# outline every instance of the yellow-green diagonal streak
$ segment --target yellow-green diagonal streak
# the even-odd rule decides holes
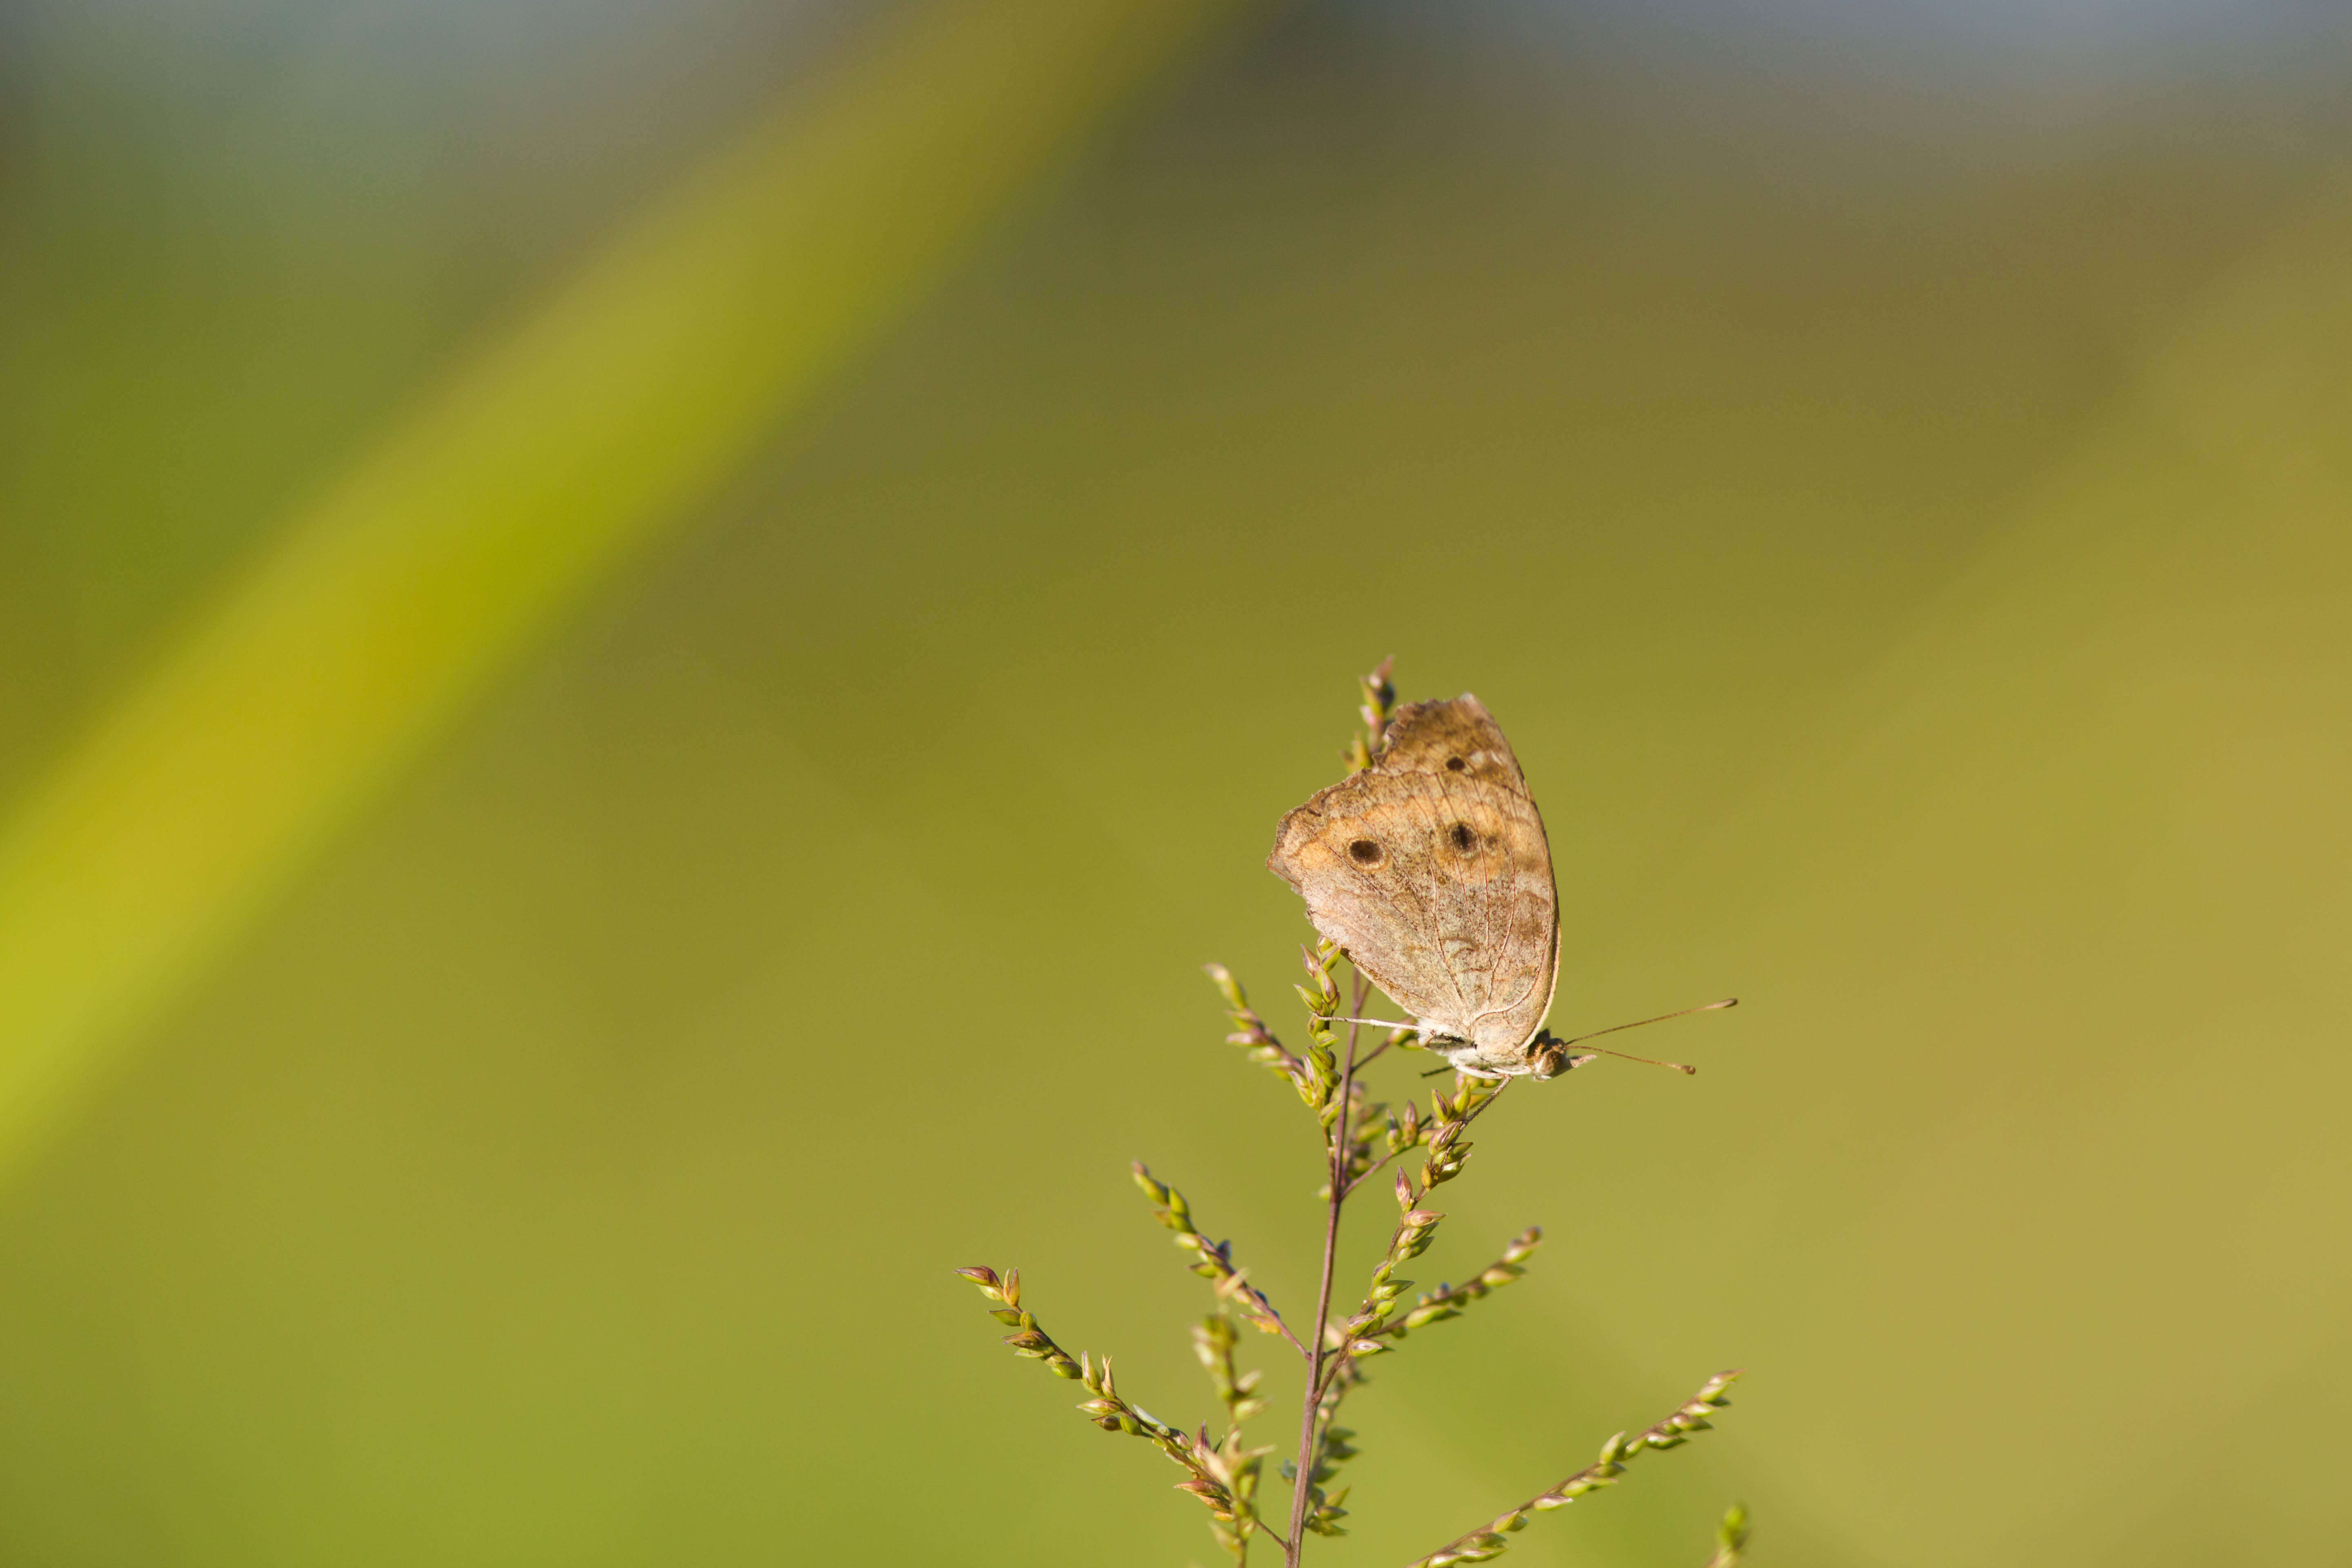
[[[1088,123],[1233,6],[1226,0],[954,0],[913,10],[820,90],[753,128],[585,265],[580,274],[395,425],[289,526],[273,549],[34,792],[0,836],[0,1166],[12,1168],[141,1022],[250,921],[335,826],[624,553],[685,513],[944,268],[985,217]]]

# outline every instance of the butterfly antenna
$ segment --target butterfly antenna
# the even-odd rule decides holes
[[[1730,997],[1659,1016],[1616,1026],[1557,1043],[1564,1047],[1605,1035],[1683,1016],[1697,1012],[1729,1008],[1738,1005],[1738,998]],[[1694,1076],[1697,1069],[1690,1065],[1640,1057],[1596,1047],[1598,1052],[1648,1065],[1656,1065]]]

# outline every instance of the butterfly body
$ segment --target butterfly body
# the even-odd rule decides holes
[[[1312,924],[1414,1020],[1424,1044],[1461,1070],[1483,1077],[1551,1076],[1575,1063],[1542,1029],[1556,985],[1559,954],[1556,886],[1543,824],[1514,754],[1496,721],[1474,696],[1399,708],[1370,767],[1321,791],[1284,817],[1268,866],[1302,895]]]

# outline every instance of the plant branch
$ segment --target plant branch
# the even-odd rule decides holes
[[[1510,1243],[1498,1261],[1462,1286],[1441,1286],[1437,1291],[1422,1296],[1402,1320],[1366,1331],[1362,1337],[1403,1340],[1412,1330],[1461,1315],[1462,1308],[1525,1275],[1524,1263],[1542,1240],[1540,1227],[1529,1226]]]
[[[1431,1121],[1425,1130],[1408,1123],[1411,1138],[1428,1147],[1418,1182],[1401,1170],[1395,1177],[1395,1191],[1401,1215],[1386,1253],[1374,1271],[1358,1311],[1334,1331],[1344,1355],[1370,1355],[1394,1347],[1377,1337],[1410,1281],[1397,1278],[1397,1270],[1429,1247],[1444,1215],[1420,1206],[1429,1191],[1460,1174],[1474,1146],[1461,1137],[1476,1117],[1508,1088],[1510,1079],[1494,1083],[1465,1075],[1458,1075],[1453,1095],[1433,1094]]]
[[[1432,1142],[1450,1121],[1461,1124],[1444,1135],[1452,1139],[1484,1112],[1513,1080],[1506,1078],[1482,1094],[1476,1093],[1488,1080],[1457,1078],[1457,1083],[1473,1093],[1465,1109],[1457,1109],[1463,1102],[1433,1094],[1431,1119],[1426,1124],[1419,1119],[1418,1108],[1409,1102],[1402,1118],[1390,1116],[1389,1152],[1355,1174],[1346,1184],[1349,1194],[1389,1164],[1414,1148]]]
[[[1256,1370],[1242,1371],[1234,1359],[1237,1339],[1231,1314],[1220,1310],[1210,1313],[1192,1331],[1195,1352],[1227,1412],[1229,1426],[1234,1429],[1264,1409],[1266,1402],[1255,1394],[1262,1376]]]
[[[1375,1163],[1347,1184],[1345,1191],[1350,1194],[1373,1175],[1377,1173],[1406,1151],[1399,1149],[1382,1156]]]
[[[1604,1443],[1597,1461],[1544,1492],[1412,1563],[1406,1568],[1452,1568],[1454,1564],[1488,1561],[1508,1550],[1508,1534],[1523,1529],[1533,1513],[1559,1508],[1590,1492],[1614,1484],[1629,1461],[1645,1449],[1664,1449],[1682,1446],[1694,1432],[1711,1428],[1707,1416],[1729,1404],[1724,1391],[1740,1374],[1736,1370],[1713,1376],[1692,1399],[1664,1419],[1630,1438],[1621,1432]]]
[[[1130,1165],[1136,1183],[1154,1206],[1157,1218],[1176,1234],[1176,1246],[1195,1255],[1190,1270],[1212,1281],[1219,1298],[1233,1302],[1248,1321],[1264,1332],[1281,1335],[1305,1358],[1310,1357],[1308,1350],[1263,1293],[1248,1283],[1245,1273],[1232,1263],[1231,1242],[1213,1242],[1193,1225],[1188,1204],[1179,1191],[1156,1180],[1139,1161]]]
[[[1389,1035],[1362,1058],[1358,1064],[1360,1068],[1367,1067],[1391,1048],[1413,1037],[1417,1031],[1411,1029],[1391,1029]]]
[[[1228,1016],[1236,1027],[1227,1037],[1228,1042],[1244,1047],[1251,1059],[1286,1079],[1307,1104],[1315,1105],[1319,1088],[1314,1064],[1287,1051],[1250,1005],[1241,984],[1223,964],[1212,963],[1202,966],[1227,1003]]]
[[[1255,1460],[1239,1448],[1237,1429],[1220,1446],[1211,1446],[1204,1431],[1190,1435],[1160,1421],[1118,1394],[1108,1356],[1098,1363],[1086,1352],[1075,1360],[1045,1333],[1032,1314],[1021,1308],[1019,1270],[1010,1268],[1002,1275],[982,1265],[954,1270],[1003,1307],[991,1315],[1017,1331],[1004,1339],[1019,1357],[1039,1360],[1058,1376],[1080,1382],[1095,1396],[1076,1407],[1099,1428],[1147,1438],[1189,1474],[1186,1481],[1176,1486],[1206,1504],[1215,1523],[1244,1542],[1248,1532],[1261,1529],[1273,1535],[1244,1499],[1254,1489]]]
[[[1735,1503],[1726,1513],[1718,1527],[1717,1549],[1705,1568],[1736,1568],[1742,1559],[1750,1531],[1748,1517],[1744,1505]]]

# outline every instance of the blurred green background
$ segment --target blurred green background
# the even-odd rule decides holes
[[[1202,961],[1234,964],[1280,1030],[1303,921],[1262,860],[1279,813],[1338,773],[1355,676],[1391,652],[1407,698],[1475,689],[1507,725],[1548,816],[1563,891],[1563,1031],[1738,992],[1746,1006],[1648,1037],[1697,1079],[1607,1063],[1499,1106],[1421,1279],[1468,1274],[1530,1221],[1549,1237],[1528,1280],[1385,1363],[1356,1404],[1355,1534],[1315,1555],[1372,1565],[1413,1557],[1559,1478],[1726,1365],[1749,1369],[1720,1432],[1517,1538],[1524,1564],[1696,1564],[1725,1501],[1756,1510],[1759,1564],[2338,1562],[2352,1304],[2347,973],[2352,945],[2352,33],[2337,6],[1887,7],[1830,0],[1634,5],[1022,0],[872,7],[600,0],[26,0],[0,37],[0,1558],[28,1563],[1211,1563],[1208,1534],[1149,1448],[1087,1431],[1061,1385],[1006,1355],[953,1264],[1014,1263],[1057,1339],[1119,1355],[1123,1389],[1174,1421],[1211,1410],[1183,1334],[1203,1302],[1125,1177],[1144,1157],[1286,1304],[1312,1288],[1314,1152],[1296,1102],[1227,1046]]]

